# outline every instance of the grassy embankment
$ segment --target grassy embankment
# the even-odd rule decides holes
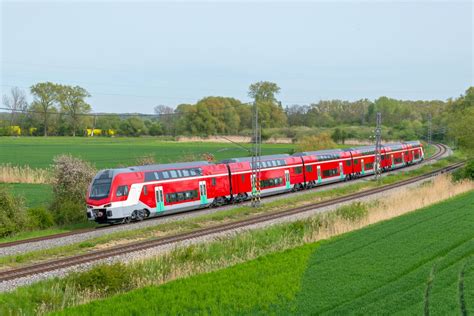
[[[141,289],[103,301],[99,301],[65,311],[66,315],[105,314],[116,311],[123,315],[135,312],[142,314],[166,313],[179,314],[215,312],[221,314],[284,312],[294,314],[390,314],[394,313],[415,314],[463,314],[464,310],[474,311],[474,212],[474,192],[426,209],[318,244],[312,244],[282,253],[272,255],[220,271],[177,281],[159,287],[154,286]]]
[[[120,268],[123,290],[139,288],[128,293],[67,310],[65,314],[155,314],[159,313],[186,314],[192,313],[245,314],[277,312],[281,313],[310,314],[326,312],[330,314],[352,313],[373,314],[400,312],[414,314],[429,313],[460,313],[460,279],[464,285],[463,295],[466,308],[472,311],[474,306],[474,247],[473,238],[474,212],[474,191],[389,221],[382,220],[408,212],[418,205],[414,202],[397,207],[393,205],[403,196],[408,200],[426,201],[448,191],[446,184],[437,186],[437,182],[432,185],[390,196],[389,200],[364,206],[347,207],[336,212],[289,224],[283,224],[262,230],[250,232],[209,244],[177,249],[164,256]],[[97,288],[77,288],[85,278],[78,274],[65,279],[44,281],[0,296],[0,302],[4,313],[21,311],[27,315],[56,310],[114,294],[107,291],[107,284],[95,283]],[[340,234],[377,222],[382,222],[335,238],[264,257],[260,256]],[[158,286],[176,278],[214,270],[231,265],[236,265],[220,271],[199,275]],[[239,264],[239,262],[259,257],[256,261]]]

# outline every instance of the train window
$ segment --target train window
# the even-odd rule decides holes
[[[338,175],[338,169],[336,168],[337,169],[333,169],[323,170],[323,176],[325,177],[329,177],[333,176]]]
[[[177,173],[179,178],[182,178],[183,177],[182,172],[181,170],[176,170]]]
[[[192,176],[196,176],[197,174],[195,170],[196,169],[189,169],[190,175]]]
[[[369,170],[367,169],[373,169],[373,163],[369,163],[365,164],[365,169]]]
[[[183,201],[185,198],[185,192],[179,192],[175,194],[177,195],[177,201]]]
[[[212,178],[212,186],[216,186],[216,178]]]
[[[161,172],[161,174],[164,180],[165,179],[169,179],[170,177],[169,173],[167,172],[169,171],[165,171]]]
[[[354,165],[358,165],[358,160],[356,158],[354,161]]]
[[[282,166],[286,165],[285,161],[283,160],[279,160],[280,165]]]
[[[186,177],[190,176],[189,170],[185,169],[181,171],[183,172],[182,173],[184,177]]]
[[[177,178],[178,176],[177,172],[175,171],[177,170],[170,170],[170,174],[171,178]]]
[[[166,193],[166,198],[167,202],[176,202],[177,200],[177,194],[175,193],[168,193],[167,195]]]
[[[312,166],[306,166],[306,172],[312,172]]]
[[[116,195],[117,197],[126,196],[128,195],[128,186],[124,185],[125,186],[120,186],[117,188]]]
[[[302,167],[295,167],[294,170],[295,174],[301,174],[302,172]]]
[[[146,172],[145,175],[145,180],[146,182],[151,181],[157,180],[156,179],[156,172]]]
[[[351,165],[351,160],[346,160],[346,166],[350,167]]]

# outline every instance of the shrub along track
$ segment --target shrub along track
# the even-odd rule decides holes
[[[234,222],[217,225],[171,236],[138,242],[109,248],[67,258],[59,259],[15,269],[0,272],[0,282],[12,280],[46,272],[57,270],[112,257],[161,246],[174,244],[178,242],[191,240],[200,237],[204,237],[220,233],[228,232],[238,229],[244,228],[269,221],[286,217],[328,206],[335,204],[346,202],[387,191],[404,186],[433,177],[439,174],[452,171],[462,166],[465,162],[460,162],[447,167],[443,168],[409,179],[395,183],[355,193],[325,201],[272,213],[258,215]]]
[[[113,225],[109,226],[102,226],[95,228],[75,230],[73,231],[56,234],[25,239],[8,242],[0,243],[0,249],[3,248],[11,247],[23,244],[31,243],[50,240],[82,234],[92,232],[98,230],[106,230],[117,226]],[[444,144],[433,144],[436,148],[436,153],[430,158],[426,159],[424,163],[433,162],[440,159],[444,157],[448,149]],[[180,213],[178,214],[172,214],[159,217],[150,218],[146,220],[156,220],[164,218],[170,218],[182,216],[184,214]],[[245,202],[239,205],[244,205],[249,202]],[[268,197],[263,197],[262,199],[270,198]],[[127,225],[134,225],[134,223],[131,223]],[[312,189],[317,189],[317,187]]]

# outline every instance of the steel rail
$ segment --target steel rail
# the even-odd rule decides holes
[[[15,269],[0,272],[0,282],[11,280],[56,270],[70,267],[85,263],[92,262],[102,259],[113,257],[129,253],[175,243],[192,239],[230,231],[240,228],[245,228],[253,225],[310,211],[336,204],[347,202],[411,184],[423,180],[428,179],[443,173],[452,171],[464,165],[464,161],[412,178],[391,184],[350,194],[345,196],[282,211],[275,212],[253,216],[248,218],[229,223],[221,224],[192,231],[150,240],[142,241],[91,252],[66,258],[49,261]]]

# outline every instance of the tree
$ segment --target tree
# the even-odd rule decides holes
[[[172,134],[172,130],[176,130],[173,128],[177,124],[177,120],[174,109],[168,106],[164,105],[159,105],[154,108],[154,112],[158,115],[158,119],[160,123],[161,126],[165,129],[160,132],[160,134],[165,133],[169,135]]]
[[[277,103],[276,96],[280,91],[280,87],[276,83],[265,81],[261,81],[250,85],[248,95],[257,102],[266,102]]]
[[[32,105],[35,111],[38,111],[42,118],[43,123],[44,127],[44,136],[48,136],[48,121],[50,113],[49,112],[54,108],[57,101],[58,85],[50,82],[45,82],[36,84],[30,87],[31,94],[35,97]]]
[[[474,131],[474,87],[471,87],[465,91],[467,92],[454,101],[450,102],[449,106],[448,123],[449,133],[456,141],[460,147],[472,154],[474,154],[474,137],[473,139]]]
[[[128,119],[121,122],[119,128],[119,132],[121,135],[130,136],[138,136],[142,135],[147,134],[147,130],[143,120],[138,117],[129,117]]]
[[[287,118],[280,102],[277,101],[276,96],[280,91],[280,87],[275,83],[270,82],[266,81],[261,81],[250,85],[248,93],[249,97],[253,98],[258,108],[260,121],[263,128],[276,127],[281,127],[286,125]]]
[[[57,95],[62,111],[68,114],[67,120],[69,121],[72,128],[72,136],[75,137],[76,135],[77,128],[80,124],[83,118],[83,114],[89,113],[91,109],[91,106],[85,102],[84,98],[90,97],[90,94],[83,87],[77,86],[59,85],[57,91],[58,91]]]
[[[15,119],[17,112],[22,112],[26,110],[28,105],[27,101],[26,100],[26,95],[24,91],[17,87],[12,87],[10,92],[11,96],[7,96],[5,93],[3,96],[3,103],[11,112],[10,126],[13,126],[15,123]]]

